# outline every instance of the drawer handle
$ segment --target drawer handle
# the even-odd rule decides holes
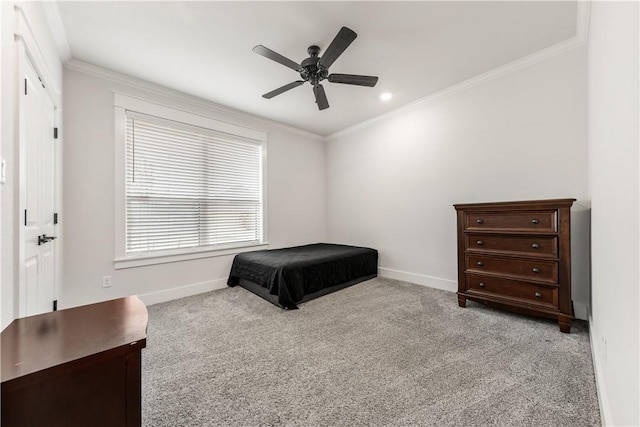
[[[480,246],[484,244],[485,243],[481,240],[477,240],[476,243],[476,244]]]
[[[483,219],[477,219],[476,222],[477,224],[481,224],[483,223]]]
[[[484,264],[484,262],[480,261],[478,261],[477,264],[479,266],[483,266]]]
[[[534,268],[536,267],[532,268],[533,273],[539,273],[540,271],[540,269],[538,268]]]
[[[538,224],[539,222],[539,220],[537,219],[532,219],[531,223],[532,222],[534,224]]]
[[[535,292],[534,296],[537,298],[542,298],[542,294],[539,292]]]
[[[479,285],[479,287],[483,288],[487,285],[483,282],[480,282]]]
[[[534,249],[538,249],[539,248],[539,244],[538,243],[534,243],[530,246]]]

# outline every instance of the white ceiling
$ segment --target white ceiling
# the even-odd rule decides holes
[[[62,1],[58,5],[72,58],[109,69],[321,135],[328,135],[380,115],[473,77],[576,36],[577,1],[421,2],[309,2],[305,1],[291,2],[134,2]],[[315,103],[311,87],[308,83],[267,101],[260,95],[300,78],[297,72],[252,52],[253,46],[261,44],[297,62],[307,57],[306,48],[314,43],[325,49],[342,26],[352,28],[359,36],[331,67],[330,72],[380,76],[375,89],[324,82],[330,108],[319,112]],[[385,90],[394,94],[392,100],[385,102],[378,98]]]

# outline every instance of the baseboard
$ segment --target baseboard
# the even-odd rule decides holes
[[[608,402],[603,375],[602,362],[603,359],[600,352],[600,347],[596,345],[597,337],[598,336],[594,327],[592,318],[589,314],[588,318],[589,326],[589,333],[592,358],[596,383],[596,388],[598,399],[601,417],[602,426],[611,425],[612,418],[611,415],[611,410]]]
[[[144,294],[138,296],[147,306],[151,305],[211,291],[225,288],[227,285],[227,277],[210,281],[197,283],[150,293]],[[457,292],[457,282],[444,279],[380,267],[378,270],[378,276],[405,281],[420,285],[453,292]]]
[[[197,283],[150,293],[138,296],[146,305],[151,305],[202,293],[225,288],[227,279],[223,278],[210,281]],[[450,280],[387,268],[379,267],[378,272],[379,276],[408,282],[433,288],[455,292],[457,291],[457,281]],[[587,320],[588,307],[584,304],[574,302],[574,311],[576,319]]]
[[[227,286],[227,277],[215,280],[197,283],[169,289],[159,291],[140,295],[138,296],[147,306],[155,304],[169,301],[181,298],[224,288]]]
[[[378,267],[378,272],[379,276],[399,280],[405,281],[416,284],[443,290],[454,292],[458,290],[458,285],[457,281],[439,278],[402,271],[382,267]],[[574,314],[577,319],[584,320],[588,320],[588,308],[586,304],[574,302]]]
[[[458,288],[458,283],[455,281],[423,275],[401,271],[383,267],[379,267],[378,272],[379,276],[397,280],[405,281],[416,284],[433,288],[454,292],[456,292]]]

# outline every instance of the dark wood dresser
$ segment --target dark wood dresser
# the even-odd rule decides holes
[[[128,297],[14,320],[1,334],[1,423],[3,427],[72,426],[141,426],[141,351],[146,345],[147,309],[137,297]]]
[[[570,209],[575,199],[547,200],[461,204],[454,205],[457,212],[458,254],[458,304],[465,308],[467,299],[519,313],[557,319],[561,331],[569,334],[573,312],[571,293],[570,218]]]

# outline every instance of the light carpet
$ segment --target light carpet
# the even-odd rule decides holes
[[[507,313],[468,301],[467,308],[458,308],[456,294],[384,278],[376,278],[300,305],[300,310],[284,311],[237,286],[149,307],[147,348],[143,350],[142,391],[143,425],[151,427],[174,426],[410,426],[414,425],[445,426],[598,426],[600,419],[586,322],[573,321],[571,334],[560,333],[556,322]]]

